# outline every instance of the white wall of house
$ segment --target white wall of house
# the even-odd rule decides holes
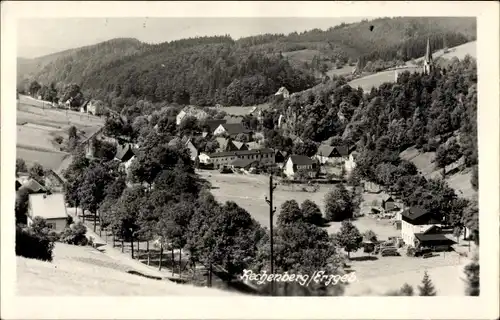
[[[283,171],[287,177],[292,178],[294,174],[293,167],[293,163],[290,158],[286,161]]]
[[[214,131],[213,135],[217,135],[222,134],[225,132],[226,132],[226,131],[222,125],[219,125]]]
[[[353,156],[352,157],[352,153],[344,164],[345,170],[348,172],[352,171],[356,166],[356,163]]]
[[[56,219],[46,219],[47,224],[54,230],[58,232],[60,232],[64,230],[66,228],[67,224],[67,219],[63,218],[58,218]],[[30,227],[33,221],[30,215],[27,219],[28,225]]]
[[[176,117],[176,124],[179,125],[180,125],[180,124],[186,115],[187,114],[183,111],[181,111]]]
[[[198,156],[200,163],[207,164],[211,163],[210,162],[210,157],[205,153],[200,153],[200,155]]]
[[[401,232],[404,243],[408,245],[414,246],[415,237],[415,233],[422,233],[428,230],[430,227],[435,226],[431,224],[429,225],[414,225],[403,220],[402,219],[401,226]]]
[[[323,164],[339,165],[345,162],[346,160],[346,158],[340,157],[329,157],[317,155],[315,155],[315,158]]]
[[[293,178],[296,172],[297,171],[301,170],[305,170],[312,171],[312,165],[298,165],[295,172],[293,169],[293,163],[290,157],[285,163],[283,171],[287,177],[292,178]]]

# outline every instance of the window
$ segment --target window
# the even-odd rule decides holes
[[[56,224],[54,223],[47,223],[48,228],[51,229],[55,229],[56,228]]]

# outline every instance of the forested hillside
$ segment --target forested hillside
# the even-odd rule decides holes
[[[18,81],[21,88],[34,79],[46,85],[54,82],[58,88],[71,83],[79,84],[86,95],[101,99],[118,107],[132,104],[141,99],[153,102],[175,102],[180,104],[211,105],[218,103],[225,105],[251,105],[261,103],[282,86],[294,93],[314,86],[318,81],[313,75],[324,74],[328,69],[340,67],[347,63],[352,63],[361,57],[367,61],[389,61],[406,60],[422,56],[425,51],[426,39],[430,38],[433,48],[451,47],[476,39],[475,18],[383,18],[351,24],[343,24],[324,31],[317,29],[301,33],[262,35],[234,40],[228,36],[206,37],[180,40],[153,45],[145,44],[133,39],[117,39],[86,47],[67,51],[31,60],[21,59],[18,63]],[[299,52],[293,56],[289,52]],[[305,50],[307,54],[300,53]]]

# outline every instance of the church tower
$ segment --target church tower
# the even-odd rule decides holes
[[[430,41],[428,37],[427,42],[427,44],[426,53],[424,57],[424,62],[423,66],[424,70],[423,70],[425,74],[430,74],[434,66],[433,65],[432,51],[430,45]]]

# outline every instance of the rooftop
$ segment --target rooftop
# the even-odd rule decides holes
[[[240,123],[224,123],[226,124],[221,124],[227,133],[232,135],[235,134],[244,133],[248,133],[252,131],[246,128]]]
[[[293,164],[300,165],[312,165],[313,163],[313,162],[309,157],[301,155],[291,155],[289,159],[291,160]]]
[[[38,216],[47,219],[67,218],[66,207],[63,193],[55,193],[53,194],[29,194],[29,203],[31,210],[31,216],[34,217]]]
[[[225,157],[230,156],[253,155],[258,154],[269,153],[274,154],[273,150],[268,148],[264,148],[262,149],[247,150],[235,151],[231,151],[221,152],[209,154],[209,157],[213,158],[216,157]]]

